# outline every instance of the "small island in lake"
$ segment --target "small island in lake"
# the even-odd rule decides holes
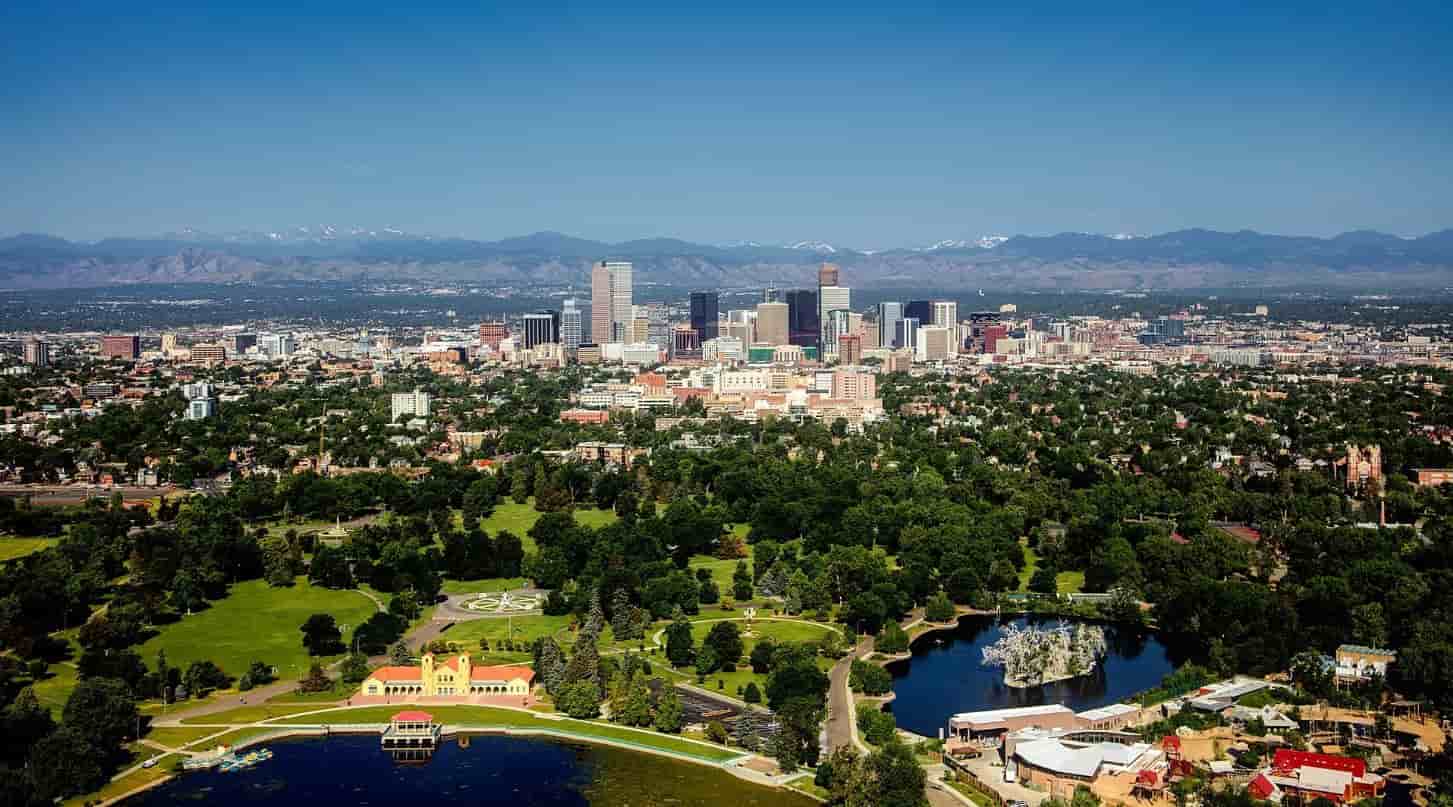
[[[1004,685],[1017,688],[1026,688],[1075,677],[1091,672],[1108,650],[1104,630],[1100,626],[1081,623],[1073,627],[1062,621],[1051,627],[1006,625],[999,640],[982,650],[985,665],[1004,667]]]

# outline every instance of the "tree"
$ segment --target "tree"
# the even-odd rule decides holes
[[[642,727],[652,724],[650,693],[643,674],[639,669],[630,674],[624,685],[625,694],[620,712],[612,712],[612,720],[630,726]]]
[[[765,637],[755,644],[749,658],[753,672],[757,674],[767,674],[771,669],[773,660],[776,650],[776,642],[769,637]]]
[[[726,744],[729,736],[726,728],[722,722],[718,720],[714,720],[707,724],[705,735],[706,739],[710,742],[720,744]]]
[[[877,664],[856,659],[851,663],[849,681],[849,685],[852,690],[862,692],[868,695],[885,695],[892,687],[892,676],[885,668]]]
[[[1058,590],[1058,569],[1051,563],[1045,562],[1037,568],[1030,578],[1029,583],[1029,590],[1036,593],[1049,594],[1056,594]]]
[[[743,692],[743,700],[749,704],[759,704],[762,699],[761,692],[754,681],[749,681],[746,686]]]
[[[63,713],[64,725],[85,737],[106,756],[116,753],[124,740],[135,732],[138,714],[135,699],[124,682],[106,678],[91,678],[80,681],[67,700]]]
[[[41,705],[35,695],[33,687],[28,686],[20,690],[15,700],[0,713],[0,761],[19,763],[23,761],[31,746],[54,730],[55,723],[48,709]]]
[[[753,592],[753,579],[745,560],[738,560],[733,575],[733,598],[739,601],[751,600]]]
[[[414,662],[413,656],[407,644],[401,639],[390,647],[390,664],[397,666],[411,666]]]
[[[925,793],[926,773],[914,757],[912,750],[905,744],[894,739],[868,757],[866,766],[872,773],[873,788],[869,791],[859,793],[861,805],[902,805],[906,807],[926,807],[928,803]]]
[[[657,703],[654,724],[657,731],[674,734],[680,733],[684,723],[684,711],[679,697],[674,686],[667,684],[662,686],[662,691]]]
[[[209,660],[198,660],[189,665],[183,677],[183,681],[193,697],[200,697],[215,689],[223,689],[230,685],[231,679],[214,663]]]
[[[889,620],[884,625],[881,633],[874,639],[874,649],[878,652],[892,655],[906,652],[909,644],[909,638],[906,632],[895,620]]]
[[[934,594],[927,602],[925,606],[925,617],[929,622],[946,623],[954,621],[957,611],[952,601],[943,591]]]
[[[97,790],[107,781],[106,769],[103,765],[109,753],[115,753],[101,746],[82,729],[68,724],[38,741],[31,751],[28,768],[37,803],[48,804],[60,799]]]
[[[300,628],[303,634],[302,643],[311,656],[328,655],[339,652],[342,648],[341,633],[333,616],[324,612],[311,615]]]
[[[716,622],[710,630],[704,641],[704,647],[709,646],[715,651],[718,664],[729,672],[734,670],[736,663],[744,653],[744,645],[741,636],[741,631],[738,623],[731,621]]]
[[[333,687],[333,683],[326,674],[321,665],[315,662],[311,665],[307,674],[299,683],[298,691],[306,694],[324,692],[329,690]]]
[[[370,668],[366,656],[360,653],[350,653],[341,666],[340,672],[341,678],[346,684],[358,684],[367,679],[370,673]]]
[[[857,728],[867,742],[876,746],[884,745],[894,738],[896,731],[896,723],[892,715],[882,711],[876,703],[862,703],[857,706],[856,713],[856,722]]]
[[[541,638],[536,645],[535,654],[535,668],[546,691],[554,695],[565,681],[566,664],[562,650],[554,638],[549,636]]]
[[[682,610],[678,609],[672,623],[666,630],[666,657],[673,667],[680,667],[691,666],[695,661],[696,654],[692,632],[692,626]]]
[[[599,716],[601,700],[598,685],[592,681],[580,680],[561,685],[555,697],[556,706],[572,718],[589,719]]]

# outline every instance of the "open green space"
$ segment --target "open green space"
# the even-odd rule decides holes
[[[810,773],[792,780],[788,783],[788,787],[801,792],[818,799],[825,800],[830,796],[829,791],[816,785],[814,781],[814,775]]]
[[[58,538],[33,538],[11,537],[0,537],[0,562],[8,561],[27,556],[58,543]]]
[[[205,729],[210,734],[218,735],[203,742],[194,742],[195,747],[187,750],[199,751],[210,750],[220,745],[235,746],[257,737],[267,735],[278,730],[274,728],[264,727],[252,727],[236,729],[219,734],[219,729],[209,727]]]
[[[330,613],[340,625],[358,626],[377,610],[373,602],[357,591],[326,589],[309,585],[301,576],[292,587],[274,588],[259,579],[233,585],[228,596],[205,609],[164,627],[140,648],[141,657],[151,664],[159,650],[165,649],[169,665],[184,668],[193,661],[211,660],[231,676],[240,676],[254,659],[276,667],[280,677],[297,679],[314,660],[326,663],[329,659],[309,657],[303,645],[300,627],[313,613]]]
[[[526,552],[534,552],[537,548],[527,533],[543,513],[534,509],[532,499],[521,505],[510,500],[501,501],[488,518],[482,521],[481,526],[492,537],[503,531],[508,530],[520,538]],[[574,516],[577,522],[586,526],[597,527],[612,523],[618,518],[614,511],[587,507],[579,507],[574,510]]]
[[[730,759],[741,755],[738,751],[691,742],[674,736],[614,726],[606,722],[569,719],[543,719],[528,712],[488,707],[456,705],[428,705],[423,708],[431,714],[436,722],[473,728],[513,728],[555,732],[584,739],[605,739],[717,761]],[[331,723],[385,723],[399,710],[399,706],[346,709],[320,714],[285,718],[273,721],[273,725],[317,725]]]
[[[528,579],[521,577],[511,578],[491,578],[475,580],[445,580],[441,587],[441,592],[445,594],[465,594],[488,593],[518,590],[528,585]]]
[[[66,702],[78,681],[78,673],[75,667],[65,663],[50,664],[46,677],[36,682],[33,686],[37,700],[50,711],[55,718],[59,721]]]
[[[482,655],[479,640],[487,637],[490,647],[488,653],[492,663],[512,663],[532,659],[529,650],[508,652],[498,650],[499,643],[508,636],[512,638],[518,648],[523,643],[526,647],[536,638],[555,635],[567,628],[571,622],[571,615],[548,616],[544,615],[529,615],[510,618],[489,617],[456,624],[440,635],[443,640],[456,643],[460,651],[467,651],[476,656]],[[568,637],[557,637],[564,644],[568,646]]]
[[[172,748],[180,748],[217,732],[217,729],[206,727],[170,726],[153,728],[144,735],[144,739]]]
[[[752,627],[754,637],[743,637],[744,656],[733,672],[718,671],[706,676],[704,682],[697,685],[708,690],[721,693],[731,697],[740,697],[739,690],[744,690],[747,684],[754,682],[764,694],[767,676],[754,673],[749,663],[745,660],[759,641],[768,638],[781,642],[799,642],[819,640],[836,628],[830,625],[791,621],[781,621],[756,619]],[[693,637],[699,647],[716,622],[697,621],[693,623]],[[687,667],[672,671],[684,680],[695,683],[697,678],[694,668]],[[834,660],[819,656],[817,665],[825,671],[831,668]],[[745,628],[745,621],[738,621],[739,627]]]
[[[250,705],[216,713],[186,718],[180,722],[185,725],[209,725],[218,726],[232,724],[245,724],[327,708],[327,704],[280,704],[264,703],[256,705]]]
[[[1039,566],[1040,557],[1033,547],[1029,546],[1026,539],[1021,539],[1021,543],[1024,547],[1026,562],[1019,575],[1018,591],[1025,592],[1029,591],[1029,583]],[[1056,577],[1056,587],[1059,594],[1077,593],[1082,590],[1084,583],[1084,571],[1059,571]]]

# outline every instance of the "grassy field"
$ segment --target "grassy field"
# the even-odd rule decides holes
[[[724,560],[708,555],[695,555],[689,562],[689,568],[694,571],[700,568],[709,569],[722,597],[726,598],[732,596],[732,577],[736,569],[737,559]],[[743,524],[733,525],[732,532],[745,536],[746,532],[750,529],[749,525]],[[753,558],[751,545],[747,545],[747,555],[745,559],[749,572],[752,567]]]
[[[529,660],[532,655],[527,651],[502,652],[496,649],[500,640],[506,638],[513,624],[513,638],[518,646],[522,641],[527,644],[539,637],[560,634],[571,622],[571,615],[550,616],[544,615],[516,616],[512,619],[490,617],[456,624],[440,636],[444,640],[458,643],[460,650],[466,650],[476,657],[482,657],[478,641],[481,637],[489,639],[490,649],[487,658],[489,663],[510,663]],[[559,636],[561,644],[568,649],[569,637]]]
[[[758,641],[767,638],[785,642],[800,642],[821,639],[833,627],[826,625],[806,624],[797,622],[760,620],[754,621],[753,632],[757,635],[751,638],[743,637],[744,659],[748,657]],[[766,676],[754,673],[748,663],[739,660],[737,668],[734,672],[719,671],[706,676],[705,682],[699,685],[709,690],[721,692],[732,697],[738,697],[739,688],[744,689],[749,682],[754,682],[765,694]],[[715,623],[705,621],[693,623],[693,637],[699,647]],[[676,671],[685,680],[696,682],[695,669],[689,667]],[[830,659],[819,657],[819,666],[826,671],[834,662]]]
[[[810,773],[792,780],[787,786],[793,789],[802,792],[819,799],[826,800],[830,795],[829,791],[823,788],[817,786],[814,782],[814,775]]]
[[[527,579],[519,576],[512,578],[491,578],[475,580],[445,580],[440,591],[445,594],[468,594],[512,591],[525,587],[528,583]]]
[[[240,676],[252,661],[259,660],[276,667],[281,678],[297,678],[315,660],[326,663],[327,659],[311,659],[302,645],[300,627],[313,613],[330,613],[342,625],[358,626],[377,610],[368,598],[356,591],[337,591],[308,585],[301,576],[293,587],[273,588],[259,580],[235,584],[227,597],[203,611],[166,626],[140,648],[140,656],[150,664],[159,650],[165,649],[169,664],[182,669],[195,660],[212,660],[230,675]]]
[[[8,561],[27,556],[58,543],[58,538],[32,538],[10,537],[0,537],[0,562]]]
[[[326,708],[326,704],[280,704],[264,703],[256,705],[250,705],[212,714],[188,718],[181,721],[184,725],[212,725],[245,724]]]
[[[718,761],[740,756],[740,752],[717,747],[709,747],[664,734],[637,731],[612,725],[605,722],[568,719],[556,720],[542,719],[527,712],[476,706],[432,705],[425,707],[437,722],[475,727],[496,727],[551,730],[587,739],[594,738],[613,740]],[[341,710],[333,713],[287,718],[275,721],[275,725],[313,725],[325,723],[386,723],[400,707],[392,706]]]
[[[1021,539],[1025,552],[1026,564],[1020,571],[1020,577],[1018,590],[1022,592],[1029,592],[1029,583],[1038,568],[1040,558],[1036,551],[1027,544],[1027,540]],[[1061,594],[1076,593],[1082,590],[1084,582],[1084,573],[1080,571],[1062,571],[1057,574],[1056,581],[1057,592]]]
[[[510,500],[504,500],[496,507],[491,515],[482,521],[482,527],[493,538],[501,531],[508,530],[520,538],[526,552],[534,552],[537,548],[527,534],[530,529],[542,514],[534,509],[532,498],[529,502],[518,504]],[[612,523],[618,519],[614,511],[580,507],[575,509],[574,516],[577,522],[586,526],[597,527]]]
[[[59,721],[62,711],[71,692],[77,685],[77,669],[66,663],[50,664],[46,678],[34,684],[34,690],[38,701],[50,710],[53,716]]]
[[[144,739],[172,748],[180,748],[217,732],[214,728],[191,727],[181,727],[160,727],[151,729],[145,734]]]
[[[276,730],[265,727],[251,727],[228,731],[202,743],[194,743],[198,747],[187,749],[195,751],[212,749],[219,745],[234,746],[252,738],[268,734]],[[207,728],[206,731],[210,733],[217,733],[217,729]]]

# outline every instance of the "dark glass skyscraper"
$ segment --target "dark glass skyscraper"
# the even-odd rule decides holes
[[[821,326],[818,296],[816,290],[799,289],[787,291],[789,343],[800,346],[820,347]]]
[[[554,343],[559,343],[560,315],[550,310],[524,314],[523,323],[522,348],[529,349],[541,344]]]
[[[932,302],[925,300],[914,300],[905,304],[903,312],[903,317],[917,319],[920,324],[933,323],[932,308]]]
[[[697,334],[699,344],[718,337],[719,321],[719,298],[717,292],[691,292],[690,297],[690,323],[692,328]]]

